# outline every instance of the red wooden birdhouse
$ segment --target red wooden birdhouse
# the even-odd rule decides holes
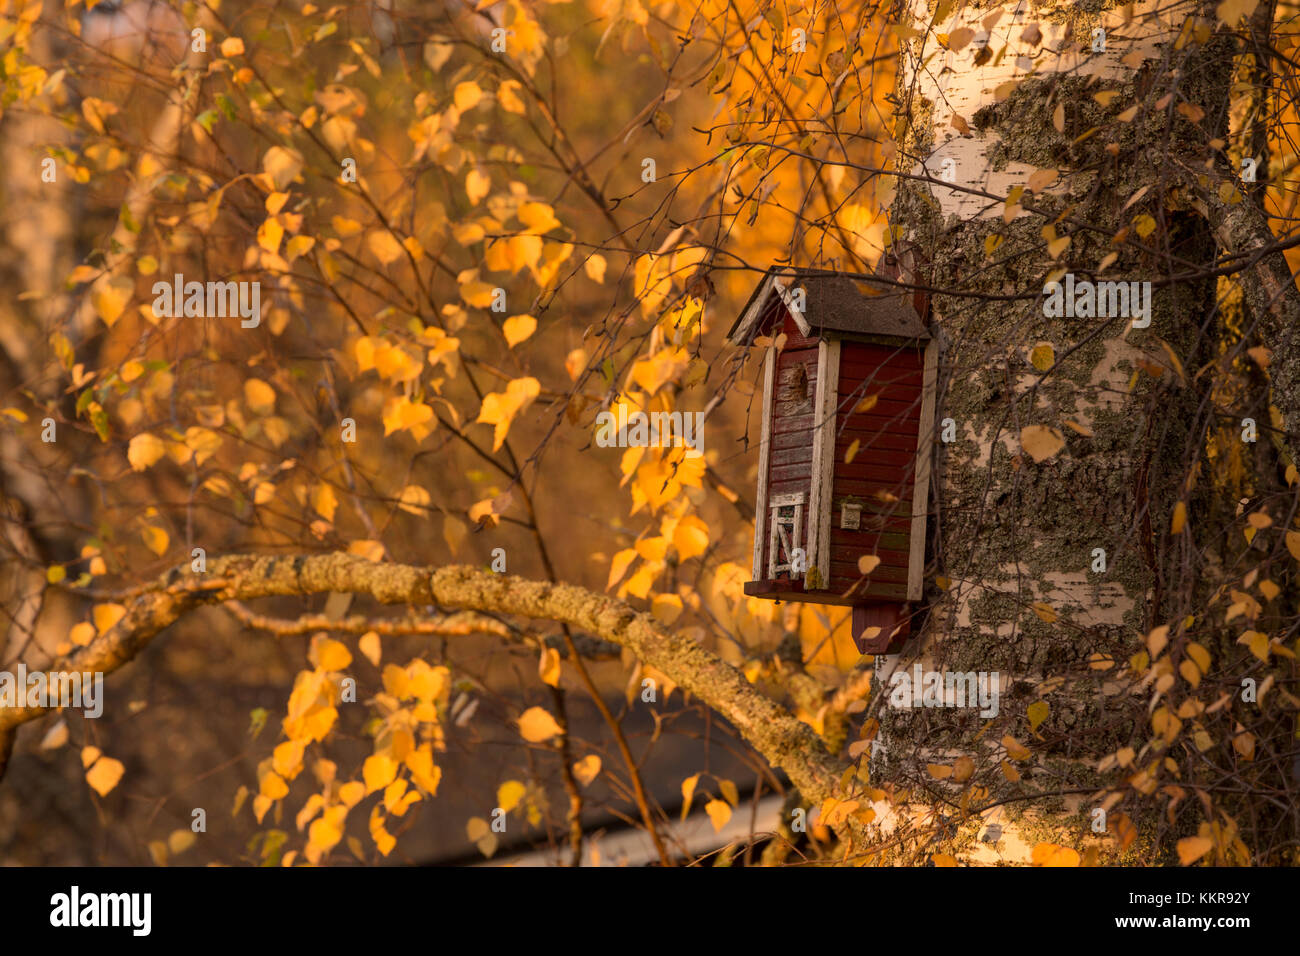
[[[927,331],[928,298],[879,279],[861,280],[822,270],[773,267],[760,282],[727,336],[736,345],[765,344],[762,421],[752,576],[744,591],[752,596],[853,607],[853,636],[862,652],[879,653],[900,642],[910,629],[910,604],[921,600],[938,347]],[[877,273],[883,277],[911,276],[910,266],[890,256]]]

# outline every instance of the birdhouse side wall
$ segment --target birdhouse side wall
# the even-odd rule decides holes
[[[906,600],[911,553],[912,521],[924,376],[924,351],[921,347],[881,345],[845,340],[841,347],[830,525],[830,590],[841,594],[856,587],[851,596],[865,600]],[[874,554],[881,562],[860,587],[859,557]],[[842,527],[845,505],[857,506],[859,527],[855,530]]]
[[[802,494],[798,541],[791,542],[791,547],[807,548],[809,516],[808,501],[811,482],[811,452],[817,377],[818,339],[805,337],[782,301],[773,295],[766,307],[755,333],[775,340],[783,335],[780,352],[770,347],[765,361],[763,418],[760,460],[760,476],[755,525],[753,576],[754,581],[769,580],[773,504]],[[777,577],[790,578],[787,571]],[[770,366],[770,379],[766,370]]]

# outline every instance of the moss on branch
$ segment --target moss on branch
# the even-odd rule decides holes
[[[126,615],[92,642],[54,665],[52,669],[112,672],[133,658],[157,635],[197,606],[267,597],[341,592],[364,594],[386,604],[435,605],[471,611],[502,613],[569,624],[626,648],[724,716],[765,759],[785,772],[808,800],[818,802],[830,795],[846,765],[828,753],[812,729],[754,688],[739,671],[685,635],[659,629],[651,616],[637,611],[625,603],[581,587],[534,581],[465,566],[434,568],[373,562],[346,553],[270,556],[234,555],[210,559],[207,574],[195,575],[185,566],[172,570],[125,601]],[[41,716],[45,708],[23,707],[0,710],[0,773],[5,765],[5,746],[18,726]]]

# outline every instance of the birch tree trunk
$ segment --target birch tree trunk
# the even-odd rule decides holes
[[[1191,485],[1209,423],[1200,383],[1191,380],[1213,324],[1214,285],[1202,278],[1162,285],[1170,274],[1187,276],[1214,256],[1206,223],[1166,195],[1173,162],[1204,162],[1207,142],[1225,123],[1232,46],[1193,3],[1118,5],[967,4],[913,0],[904,21],[896,122],[899,186],[890,214],[899,237],[919,250],[921,283],[933,287],[933,320],[943,345],[936,433],[931,612],[919,635],[880,672],[885,696],[918,661],[927,670],[997,673],[1001,694],[996,718],[981,717],[979,708],[880,707],[882,751],[872,781],[897,781],[929,792],[933,807],[972,764],[978,805],[990,805],[971,829],[981,835],[971,860],[1025,860],[1035,842],[1086,839],[1099,785],[1096,763],[1146,731],[1145,698],[1128,692],[1094,657],[1107,654],[1121,665],[1142,649],[1145,633],[1193,612],[1192,536],[1170,534],[1175,510],[1199,491]],[[1089,314],[1085,304],[1059,315],[1042,290],[1059,280],[1064,295],[1107,280],[1151,283],[1149,316]],[[1020,743],[1033,743],[1033,755],[1016,759]]]

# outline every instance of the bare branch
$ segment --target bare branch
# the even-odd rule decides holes
[[[1218,172],[1188,168],[1189,180],[1195,184],[1201,176],[1208,180],[1208,187],[1200,190],[1200,210],[1210,225],[1224,253],[1244,260],[1241,270],[1241,285],[1246,302],[1258,322],[1263,339],[1267,342],[1275,358],[1268,371],[1272,387],[1272,403],[1281,413],[1286,432],[1281,441],[1293,462],[1300,463],[1300,361],[1295,360],[1300,350],[1300,289],[1263,211],[1253,202],[1243,199],[1234,182]],[[1224,184],[1234,188],[1219,191]]]

